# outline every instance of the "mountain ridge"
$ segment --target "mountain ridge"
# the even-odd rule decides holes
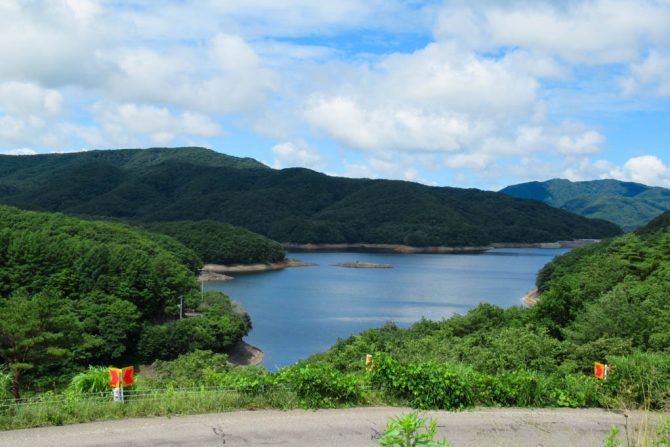
[[[500,192],[511,196],[541,201],[555,207],[567,210],[586,217],[599,218],[611,221],[618,225],[626,231],[630,231],[643,226],[654,218],[670,208],[670,189],[655,187],[633,182],[626,182],[610,179],[575,182],[564,179],[552,179],[544,182],[536,181],[513,185],[503,188]]]
[[[514,198],[494,192],[446,187],[432,187],[406,181],[336,178],[304,168],[272,169],[257,162],[198,149],[156,149],[146,154],[141,149],[116,151],[72,154],[65,161],[59,156],[22,156],[22,163],[7,163],[7,158],[0,158],[0,202],[26,208],[83,215],[112,217],[147,222],[195,220],[213,220],[243,227],[282,242],[306,243],[392,243],[419,246],[460,246],[483,245],[495,242],[546,242],[584,238],[602,238],[618,234],[620,230],[609,222],[588,219],[532,201]],[[193,154],[205,154],[209,157],[204,161]],[[149,154],[151,162],[130,162],[145,159]]]

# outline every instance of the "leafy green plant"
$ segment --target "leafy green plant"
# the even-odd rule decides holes
[[[619,431],[619,427],[612,425],[604,442],[603,447],[620,447],[622,444],[618,437]]]
[[[354,376],[344,374],[331,367],[322,365],[299,364],[280,370],[276,376],[277,383],[287,385],[296,392],[303,405],[310,408],[332,407],[341,404],[355,404],[361,400],[362,394],[360,381]]]
[[[4,365],[0,367],[0,399],[7,399],[11,397],[11,390],[13,379],[12,375]]]
[[[670,447],[670,417],[666,417],[657,428],[656,432],[657,438],[655,447]]]
[[[410,405],[416,408],[464,409],[472,404],[472,395],[469,385],[463,376],[450,365],[430,362],[402,364],[387,355],[379,353],[374,356],[371,379],[373,383],[383,387],[397,397],[408,399]]]
[[[445,447],[453,446],[444,439],[436,442],[435,437],[437,433],[437,420],[432,417],[428,423],[426,418],[420,416],[418,412],[414,412],[396,417],[389,418],[384,432],[378,440],[379,445],[383,447],[406,447],[423,446],[436,447],[440,446]]]
[[[98,393],[108,391],[110,390],[109,381],[109,375],[108,368],[99,366],[89,366],[89,369],[74,376],[69,384],[68,391],[79,394],[88,393]]]

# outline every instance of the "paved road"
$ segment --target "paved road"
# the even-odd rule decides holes
[[[374,446],[376,437],[383,428],[388,417],[411,411],[407,409],[382,407],[335,410],[304,411],[300,410],[286,411],[269,410],[236,412],[190,416],[133,419],[21,430],[0,433],[0,446],[7,447],[150,447],[197,447],[264,446],[280,445],[301,447],[328,446]],[[430,416],[437,417],[440,433],[457,447],[508,446],[578,447],[600,446],[612,424],[621,425],[623,433],[627,418],[630,427],[640,425],[644,415],[632,412],[628,418],[619,413],[593,409],[582,410],[554,409],[529,410],[523,409],[486,409],[468,412],[427,412]]]

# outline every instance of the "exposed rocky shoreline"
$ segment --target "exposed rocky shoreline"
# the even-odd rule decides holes
[[[574,248],[598,242],[600,240],[592,239],[580,239],[582,240],[549,242],[537,243],[494,243],[484,246],[462,246],[458,247],[446,246],[439,246],[417,247],[399,244],[371,244],[365,243],[343,244],[298,244],[288,243],[282,244],[285,249],[291,251],[348,251],[353,250],[379,252],[412,253],[479,253],[496,248]]]
[[[198,275],[198,279],[203,282],[212,281],[226,281],[234,278],[225,274],[228,273],[235,273],[256,272],[276,270],[292,267],[304,267],[317,265],[317,264],[294,259],[286,259],[288,260],[272,263],[243,264],[233,265],[205,264]]]
[[[334,265],[338,267],[353,268],[374,268],[387,269],[392,268],[392,264],[381,264],[365,262],[355,261],[353,262],[341,262]]]
[[[522,303],[528,306],[532,306],[536,304],[540,297],[539,290],[536,288],[527,292],[521,299]]]
[[[257,347],[240,340],[232,349],[228,354],[228,358],[231,363],[237,366],[257,365],[261,363],[265,354],[261,349]]]

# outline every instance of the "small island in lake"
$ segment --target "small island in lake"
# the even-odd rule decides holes
[[[335,266],[341,267],[352,268],[392,268],[392,264],[382,264],[363,262],[356,261],[354,262],[344,262],[335,264]]]

